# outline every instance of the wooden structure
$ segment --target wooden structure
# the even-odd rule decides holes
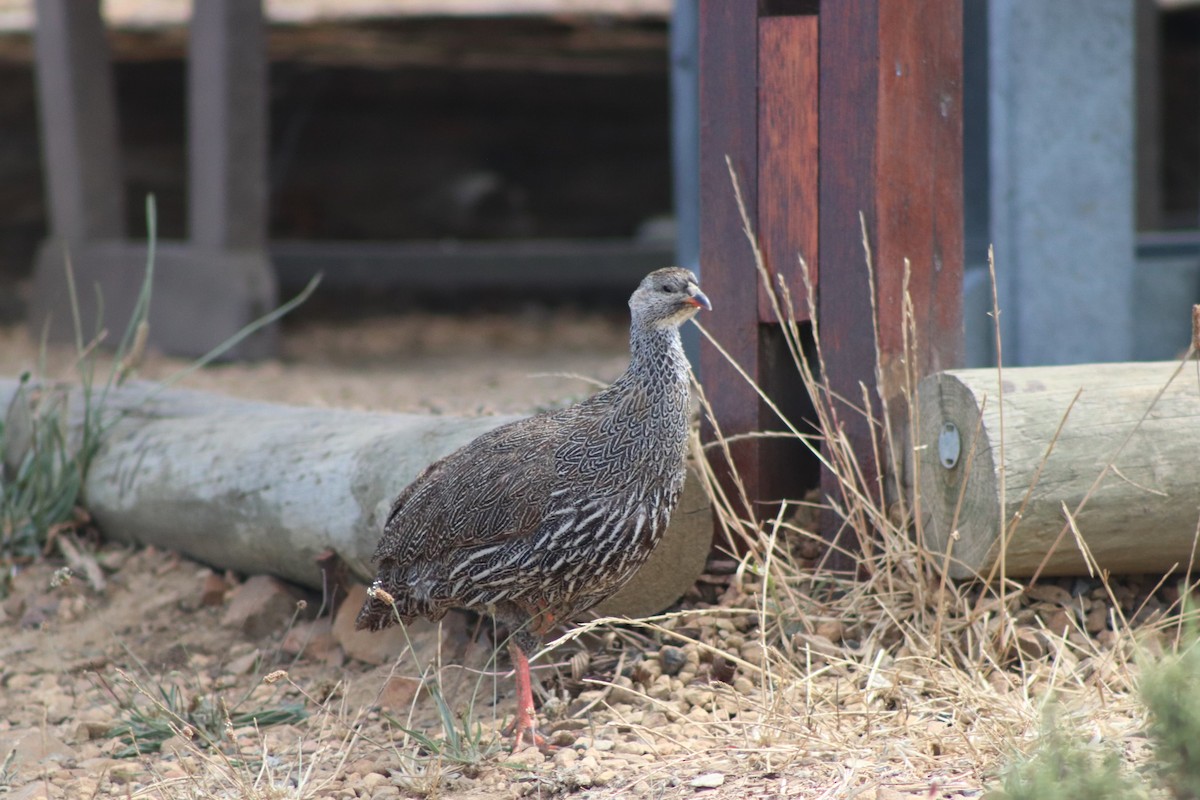
[[[266,253],[266,74],[263,24],[259,0],[207,0],[194,4],[190,36],[189,83],[189,241],[159,246],[150,326],[152,341],[164,350],[183,355],[202,355],[272,308],[276,302],[275,275]],[[86,332],[93,332],[102,309],[108,319],[129,319],[146,264],[146,245],[127,238],[111,64],[98,0],[37,0],[36,58],[43,147],[52,233],[38,255],[31,322],[38,328],[47,319],[56,338],[69,336],[72,324],[65,265],[70,258]],[[274,350],[273,333],[267,328],[241,343],[233,355],[258,357]]]
[[[958,578],[1002,573],[1008,577],[1087,574],[1093,566],[1115,573],[1164,573],[1193,563],[1200,493],[1194,462],[1200,428],[1200,393],[1193,365],[1173,361],[1018,368],[956,370],[929,376],[919,385],[919,427],[913,438],[925,446],[916,451],[911,490],[921,521],[919,528],[930,551],[946,554],[949,575]],[[1086,541],[1091,564],[1079,545]],[[1069,513],[1079,534],[1072,531]]]
[[[918,369],[921,375],[958,365],[962,352],[962,0],[923,0],[911,3],[858,0],[820,3],[802,0],[702,0],[700,22],[702,279],[716,306],[708,324],[734,357],[788,412],[804,417],[804,393],[795,380],[745,238],[725,161],[730,158],[770,272],[788,282],[801,320],[808,317],[798,253],[812,266],[821,336],[830,385],[842,397],[861,404],[860,383],[875,389],[876,345],[871,317],[873,302],[878,308],[881,392],[897,402],[902,365],[902,288],[906,258],[911,264],[910,291],[916,315]],[[724,435],[780,428],[775,416],[713,348],[702,350],[703,379]],[[795,497],[804,482],[799,454],[769,440],[748,438],[737,443],[732,455],[754,501]],[[845,406],[839,417],[873,485],[869,422]],[[859,215],[864,215],[875,267],[875,298],[871,297]],[[837,483],[823,476],[823,493],[837,493]]]
[[[188,24],[187,141],[187,239],[159,242],[151,326],[152,344],[180,356],[203,353],[275,305],[280,289],[303,286],[314,274],[325,273],[324,287],[438,293],[460,290],[549,293],[569,290],[606,291],[623,296],[649,271],[671,262],[671,242],[620,237],[513,239],[451,241],[434,232],[421,241],[268,240],[267,145],[267,42],[263,0],[207,0],[188,4],[155,4],[150,10],[155,26]],[[90,333],[98,310],[94,286],[98,286],[107,320],[127,319],[138,292],[146,259],[141,208],[126,208],[110,47],[106,35],[121,37],[130,31],[105,31],[99,0],[37,0],[35,38],[41,129],[51,231],[38,256],[30,323],[36,331],[48,317],[55,338],[70,338],[72,328],[64,264],[69,253],[79,291],[85,327]],[[518,44],[478,53],[451,36],[431,46],[411,46],[413,41],[382,36],[369,48],[356,33],[339,47],[337,37],[317,36],[323,58],[346,58],[349,48],[380,68],[451,63],[466,51],[489,69],[540,68],[605,70],[605,59],[565,57],[546,61],[543,52],[522,53]],[[359,19],[393,13],[411,23],[417,41],[440,21],[412,19],[414,14],[487,14],[488,3],[356,3],[338,3],[337,14]],[[668,0],[643,0],[615,5],[603,0],[563,3],[574,11],[664,15]],[[312,53],[315,45],[298,26],[271,32],[276,57]],[[273,331],[267,328],[229,354],[233,357],[258,357],[274,350]],[[271,9],[273,20],[312,21],[312,3],[281,3]],[[545,3],[497,2],[494,9],[534,15],[546,12]],[[157,44],[165,58],[176,58],[180,32],[171,30]],[[116,24],[131,23],[116,10]]]

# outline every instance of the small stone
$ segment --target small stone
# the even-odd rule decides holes
[[[619,675],[613,680],[608,699],[610,703],[636,703],[640,698],[640,694],[633,689],[633,682],[630,678],[623,675]]]
[[[553,732],[549,738],[549,745],[562,748],[571,748],[576,742],[576,737],[575,733],[569,730],[560,729]],[[564,751],[565,752],[574,752],[574,750]]]
[[[1016,634],[1016,647],[1026,659],[1037,660],[1048,655],[1049,649],[1040,632],[1019,628]]]
[[[672,680],[670,676],[664,674],[659,676],[651,687],[648,688],[647,695],[651,698],[657,700],[668,700],[673,694]]]
[[[227,608],[222,619],[223,625],[240,629],[245,636],[251,639],[260,639],[284,628],[296,612],[299,595],[294,589],[279,579],[264,575],[255,575],[233,591]]]
[[[376,772],[370,772],[363,776],[361,780],[362,785],[368,789],[373,790],[382,785],[389,782],[388,778]]]
[[[540,765],[546,760],[546,756],[535,746],[531,744],[519,751],[511,754],[505,760],[508,764],[526,767],[532,767]]]
[[[1043,621],[1048,632],[1056,636],[1063,636],[1069,631],[1073,629],[1072,617],[1068,612],[1061,608],[1056,608],[1043,616]]]
[[[302,620],[297,622],[286,635],[281,646],[283,653],[294,656],[303,654],[314,659],[325,659],[338,645],[332,631],[333,620],[329,617],[324,617],[314,620]]]
[[[811,652],[813,657],[836,658],[841,654],[841,649],[826,637],[818,634],[809,634],[801,632],[794,635],[792,641],[799,663],[804,663],[806,651]]]
[[[658,660],[652,659],[645,659],[638,662],[634,668],[634,677],[637,682],[643,686],[648,687],[663,673],[663,669],[662,665]]]
[[[730,684],[737,672],[737,665],[733,660],[732,656],[727,658],[723,653],[712,654],[711,662],[708,666],[709,672],[709,682],[714,682]]]
[[[347,768],[347,773],[356,773],[363,775],[372,772],[378,771],[376,763],[373,759],[365,758],[360,758],[349,764]]]
[[[172,755],[178,757],[191,751],[194,747],[190,740],[180,735],[176,734],[163,741],[160,747],[160,753],[167,755]]]
[[[748,641],[740,647],[739,654],[742,659],[755,666],[761,666],[766,658],[766,653],[760,641]]]
[[[51,696],[45,707],[45,719],[49,724],[57,725],[73,717],[76,711],[77,700],[68,694],[57,694]]]
[[[659,661],[663,675],[673,676],[677,675],[688,662],[687,654],[683,649],[669,645],[665,645],[660,648],[659,655]]]
[[[1058,585],[1040,583],[1026,588],[1024,592],[1025,596],[1035,601],[1051,603],[1065,606],[1072,603],[1072,596],[1068,590]]]
[[[13,618],[20,618],[23,614],[28,603],[28,595],[13,593],[6,597],[0,605],[6,617]]]
[[[42,781],[29,784],[4,795],[6,800],[49,800],[52,796],[49,792],[49,788],[46,783]]]
[[[1087,614],[1084,621],[1085,630],[1090,634],[1094,635],[1108,628],[1109,619],[1109,609],[1101,604],[1096,604]]]
[[[827,639],[832,643],[839,643],[843,640],[844,630],[843,624],[838,620],[826,620],[817,624],[814,632],[819,635]]]
[[[578,751],[568,746],[554,754],[554,762],[556,766],[564,768],[568,767],[574,764],[579,759]],[[552,740],[551,744],[555,744]]]
[[[76,751],[50,733],[40,728],[28,728],[0,732],[0,752],[7,753],[15,750],[15,761],[29,763],[45,761],[56,761],[75,760],[78,756]]]
[[[722,773],[718,772],[710,772],[698,775],[689,781],[689,785],[695,788],[718,788],[724,784],[726,776]]]
[[[224,604],[226,593],[229,589],[229,585],[223,576],[215,574],[210,570],[205,570],[201,581],[200,604],[206,607],[217,607]]]
[[[111,722],[98,720],[85,720],[79,722],[76,727],[72,739],[76,743],[99,739],[105,736],[108,731],[112,726]]]
[[[379,693],[378,705],[395,711],[410,709],[414,699],[424,686],[422,679],[396,675],[392,675],[385,682]]]
[[[694,707],[709,708],[713,701],[715,694],[712,690],[702,687],[692,686],[686,688],[683,695],[684,699],[690,706]]]
[[[592,782],[594,786],[600,787],[605,786],[613,782],[617,777],[617,773],[612,769],[603,769],[594,775]]]
[[[123,568],[133,552],[133,548],[123,547],[105,547],[102,551],[96,554],[96,561],[103,569],[109,572],[116,572]]]
[[[1135,627],[1149,624],[1158,620],[1165,613],[1165,607],[1162,601],[1156,597],[1152,596],[1146,598],[1130,619],[1130,624]]]
[[[235,658],[228,662],[225,668],[226,673],[233,675],[247,675],[254,671],[260,663],[262,656],[259,650],[255,649],[247,653]]]
[[[23,628],[38,628],[57,615],[61,599],[58,595],[35,595],[26,600],[23,611],[20,615],[19,625]]]
[[[591,744],[590,749],[600,752],[605,752],[612,751],[615,746],[615,741],[608,739],[595,739]]]

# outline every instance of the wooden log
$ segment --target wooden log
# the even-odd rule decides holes
[[[1009,576],[1087,574],[1087,562],[1067,519],[1072,516],[1083,541],[1100,568],[1114,573],[1161,572],[1188,566],[1200,521],[1200,480],[1195,461],[1200,450],[1200,385],[1193,365],[1179,372],[1177,363],[1145,362],[1004,369],[1002,388],[995,369],[957,370],[930,375],[920,383],[909,487],[926,545],[936,553],[950,552],[949,575],[959,578],[1000,571],[1002,527],[1008,526],[1002,569]]]
[[[91,465],[85,485],[85,505],[105,535],[111,539],[174,550],[220,569],[276,575],[318,589],[322,583],[316,557],[330,547],[363,581],[375,576],[370,560],[394,497],[429,464],[513,417],[472,418],[375,413],[251,402],[201,392],[159,389],[149,384],[132,384],[110,392],[105,407],[118,416]],[[661,612],[693,584],[705,565],[712,534],[711,509],[699,480],[692,476],[669,528],[655,553],[630,583],[598,609],[599,613],[635,616]],[[17,392],[18,382],[0,380],[0,409],[9,409]],[[79,393],[70,393],[74,434],[79,430]]]

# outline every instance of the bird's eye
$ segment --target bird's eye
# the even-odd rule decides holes
[[[662,284],[659,288],[661,292],[666,293],[670,293],[672,290],[670,286],[666,284]]]

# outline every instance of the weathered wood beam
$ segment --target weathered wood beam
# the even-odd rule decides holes
[[[752,250],[746,242],[726,163],[727,156],[737,174],[751,226],[758,229],[758,105],[757,82],[758,24],[751,4],[702,0],[700,8],[700,152],[701,258],[706,293],[719,299],[705,324],[733,360],[752,376],[759,376],[758,281]],[[701,349],[701,376],[722,435],[729,436],[765,429],[767,420],[758,397],[719,352],[705,342]],[[743,440],[730,446],[734,464],[714,463],[719,475],[735,469],[753,496],[764,477],[757,441]],[[703,437],[710,442],[715,432],[708,426]],[[714,462],[724,461],[713,451]]]
[[[151,344],[171,354],[196,356],[226,340],[276,306],[276,279],[266,253],[266,76],[260,0],[209,0],[194,4],[193,63],[190,75],[191,243],[162,243],[157,261],[151,327]],[[90,336],[108,318],[128,319],[139,293],[146,264],[145,245],[125,238],[111,65],[97,1],[39,0],[37,7],[38,94],[42,113],[43,157],[52,209],[52,231],[39,252],[29,322],[39,331],[46,322],[52,339],[68,340],[73,333],[66,265],[71,264],[85,336]],[[261,357],[275,352],[275,331],[270,327],[251,336],[229,353],[230,357]]]
[[[112,70],[99,0],[36,0],[35,54],[43,163],[53,236],[66,241],[118,238],[123,235],[125,210],[121,176]]]
[[[106,393],[105,419],[115,419],[90,467],[84,490],[85,505],[107,538],[177,551],[220,569],[276,575],[318,589],[322,579],[316,556],[332,548],[358,578],[369,582],[375,571],[370,562],[393,498],[430,463],[514,417],[461,417],[374,413],[251,402],[201,392],[172,390],[136,383]],[[692,585],[704,567],[712,534],[711,512],[703,487],[693,474],[668,529],[652,557],[624,589],[600,607],[602,613],[640,615],[655,613],[670,605]],[[9,409],[19,385],[17,381],[0,379],[0,415]],[[68,396],[74,412],[72,433],[78,437],[80,396],[77,389]]]
[[[700,51],[701,153],[701,260],[706,290],[720,299],[706,324],[736,363],[799,425],[809,401],[790,359],[760,279],[752,249],[744,233],[726,158],[733,166],[751,227],[759,237],[767,269],[787,282],[799,320],[807,319],[807,302],[797,256],[803,254],[812,261],[816,251],[816,117],[817,19],[810,15],[775,15],[769,8],[760,16],[756,5],[706,1],[701,3]],[[799,497],[811,475],[804,468],[804,448],[795,441],[743,438],[731,443],[732,465],[710,450],[718,474],[727,477],[735,473],[748,492],[749,507],[738,510],[747,517],[769,515],[779,500]],[[721,433],[727,437],[754,432],[784,429],[779,418],[718,351],[706,343],[701,349],[701,375]],[[715,428],[705,429],[706,441],[715,438]]]
[[[820,275],[818,315],[830,388],[847,403],[838,403],[838,418],[857,455],[867,487],[874,487],[882,465],[874,464],[871,421],[849,404],[862,404],[862,385],[875,395],[877,356],[880,394],[887,399],[894,428],[901,431],[906,415],[903,393],[906,368],[920,376],[961,364],[963,345],[962,320],[963,214],[962,181],[962,0],[923,0],[903,4],[874,0],[847,0],[822,6],[820,29]],[[913,306],[915,338],[912,354],[905,353],[903,288],[906,280],[906,258],[911,268],[906,281]],[[875,293],[873,298],[862,242],[860,212],[865,220],[875,271]],[[842,499],[838,478],[826,472],[821,480],[824,495]],[[878,343],[870,319],[873,304],[878,310]]]
[[[265,29],[260,0],[205,0],[194,3],[189,28],[188,80],[189,238],[198,247],[215,250],[264,248],[267,237],[267,80]]]
[[[936,553],[950,553],[949,574],[957,578],[998,573],[1001,559],[1006,576],[1088,574],[1088,562],[1069,526],[1068,511],[1098,568],[1119,573],[1162,573],[1191,565],[1200,513],[1200,483],[1196,479],[1196,454],[1200,448],[1200,394],[1192,365],[1181,371],[1177,362],[1143,362],[1004,369],[1002,378],[996,369],[955,370],[927,376],[919,386],[919,428],[913,435],[915,466],[909,478],[910,501],[918,511],[925,545]]]
[[[437,292],[486,292],[502,291],[532,295],[567,292],[616,292],[624,302],[631,285],[635,285],[649,272],[672,263],[676,252],[672,243],[626,239],[523,239],[498,241],[322,241],[276,240],[268,248],[282,288],[300,289],[320,272],[323,288],[386,289]]]
[[[759,241],[765,265],[776,291],[780,280],[786,286],[791,299],[791,311],[798,322],[810,319],[808,293],[799,258],[807,262],[813,287],[817,286],[818,224],[818,19],[815,15],[789,16],[764,16],[759,18],[758,87]],[[778,322],[765,283],[759,281],[759,321],[766,323]]]

